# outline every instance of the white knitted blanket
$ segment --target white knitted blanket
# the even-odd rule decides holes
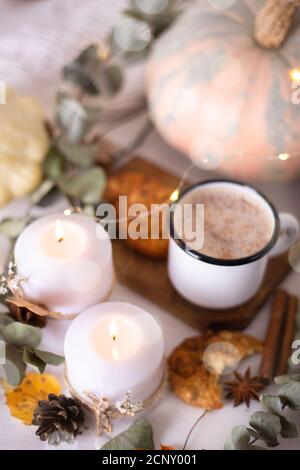
[[[59,83],[61,66],[71,60],[86,46],[93,42],[97,42],[107,34],[111,27],[117,20],[120,11],[127,4],[127,0],[0,0],[0,80],[24,92],[36,95],[41,101],[47,110],[52,108],[53,99]]]

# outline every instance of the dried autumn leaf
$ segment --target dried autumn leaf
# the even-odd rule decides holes
[[[37,305],[22,298],[18,297],[10,297],[6,299],[7,303],[15,305],[16,307],[29,309],[29,311],[39,316],[44,317],[51,317],[56,318],[60,316],[57,312],[50,311],[46,308],[40,305]]]
[[[169,371],[169,383],[171,388],[178,397],[190,405],[199,407],[205,409],[217,409],[223,407],[222,398],[222,392],[218,376],[208,371],[205,367],[202,361],[202,355],[205,349],[209,333],[187,339],[176,348],[171,354],[168,361]]]
[[[222,397],[222,390],[220,382],[220,374],[209,368],[203,359],[203,355],[208,347],[221,342],[226,342],[232,345],[237,349],[239,358],[241,359],[251,354],[262,350],[262,343],[255,338],[243,333],[227,331],[222,331],[215,334],[209,331],[201,335],[186,339],[181,344],[177,346],[168,359],[170,387],[178,397],[190,405],[199,407],[205,409],[215,409],[222,408],[223,404]],[[210,363],[218,363],[217,370],[222,371],[228,364],[228,359],[226,350],[214,349],[215,355],[211,354]]]
[[[16,305],[10,302],[8,306],[10,317],[12,317],[15,321],[29,325],[41,328],[45,327],[47,323],[47,317],[45,316],[41,316],[37,315],[25,307],[19,307]]]
[[[8,408],[9,408],[11,415],[22,421],[25,424],[31,425],[32,421],[33,413],[40,400],[46,400],[49,393],[60,394],[61,390],[61,386],[55,377],[49,374],[27,373],[20,385],[14,388],[10,387],[6,384],[4,386],[4,391]]]

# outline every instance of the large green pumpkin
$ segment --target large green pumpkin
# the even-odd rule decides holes
[[[174,26],[157,41],[146,71],[147,88],[151,115],[159,131],[168,142],[186,154],[199,166],[210,169],[217,168],[228,174],[245,178],[268,178],[276,176],[290,177],[296,174],[300,167],[300,83],[292,82],[290,71],[300,67],[300,12],[295,9],[285,18],[284,6],[278,4],[287,0],[268,0],[269,12],[265,11],[260,23],[276,35],[284,20],[289,21],[294,16],[287,39],[281,44],[273,43],[266,45],[269,49],[260,46],[254,38],[255,17],[264,4],[263,0],[236,0],[233,6],[223,10],[212,8],[213,1],[204,1],[181,16]],[[271,18],[278,5],[280,10],[276,18]],[[294,6],[300,2],[293,0]]]

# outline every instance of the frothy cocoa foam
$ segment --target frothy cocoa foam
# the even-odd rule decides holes
[[[226,187],[212,186],[211,188],[207,187],[203,187],[194,191],[187,202],[191,204],[204,204],[204,244],[199,252],[211,257],[221,259],[238,259],[250,256],[258,252],[264,248],[272,237],[274,222],[267,208],[255,197],[238,188],[234,190],[231,186]],[[187,235],[186,242],[189,245],[189,238]]]

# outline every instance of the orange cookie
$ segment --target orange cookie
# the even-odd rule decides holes
[[[132,239],[129,235],[126,241],[129,246],[143,254],[153,257],[159,258],[167,256],[168,244],[168,239],[162,237],[164,227],[167,222],[167,212],[163,211],[161,214],[153,209],[152,204],[168,204],[170,196],[173,192],[173,188],[154,177],[146,175],[144,173],[127,170],[123,171],[109,178],[107,188],[104,197],[118,209],[119,196],[127,196],[128,208],[134,204],[143,204],[146,211],[138,213],[137,217],[129,217],[126,221],[128,229],[131,223],[138,227],[138,230],[144,233],[145,238]],[[158,235],[157,239],[151,237],[151,221],[152,223],[152,230],[154,229]]]

